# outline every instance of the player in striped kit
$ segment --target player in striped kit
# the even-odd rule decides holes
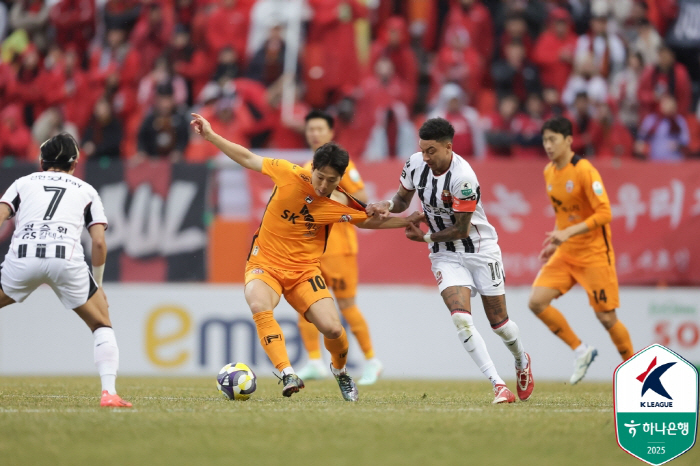
[[[500,336],[515,358],[518,397],[524,401],[531,396],[534,386],[529,355],[524,352],[517,325],[507,315],[504,283],[505,279],[497,233],[488,222],[481,203],[481,191],[475,174],[468,162],[452,151],[453,127],[447,120],[440,118],[426,120],[419,132],[419,144],[421,151],[412,155],[406,163],[401,175],[399,190],[392,200],[371,204],[366,208],[369,215],[387,216],[391,212],[404,212],[409,206],[413,196],[417,191],[430,232],[425,233],[412,223],[405,229],[408,239],[428,243],[433,271],[442,297],[450,312],[462,344],[484,375],[492,382],[495,396],[494,403],[509,403],[515,401],[515,397],[498,374],[486,348],[484,340],[474,325],[471,313],[470,298],[479,293],[493,331]]]
[[[115,383],[119,360],[119,351],[109,315],[107,301],[101,286],[107,252],[105,237],[107,222],[102,203],[96,190],[86,182],[73,176],[79,155],[77,143],[68,133],[61,133],[44,142],[40,148],[42,172],[37,172],[16,180],[0,199],[0,226],[7,219],[15,217],[15,226],[10,248],[0,268],[0,308],[18,302],[22,302],[40,285],[49,284],[64,306],[75,311],[89,327],[94,337],[94,358],[102,383],[101,407],[132,407],[131,403],[122,400],[116,392]],[[92,241],[92,275],[85,261],[80,240],[83,228],[87,228]]]

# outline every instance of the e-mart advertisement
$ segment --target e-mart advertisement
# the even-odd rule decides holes
[[[201,375],[214,377],[222,366],[233,361],[248,363],[259,376],[271,376],[274,370],[261,347],[240,285],[110,285],[106,287],[112,321],[117,335],[121,356],[120,373],[126,375]],[[435,286],[360,286],[358,303],[368,321],[377,357],[384,363],[386,378],[484,379],[461,345],[449,315]],[[0,313],[0,374],[52,375],[59,374],[94,374],[92,335],[73,312],[63,309],[50,288],[42,286],[23,304],[10,305]],[[669,290],[622,288],[619,317],[629,329],[636,351],[652,343],[662,343],[696,364],[700,364],[700,290]],[[574,354],[526,308],[529,289],[525,287],[508,287],[507,294],[509,316],[518,324],[526,350],[532,356],[534,375],[537,380],[569,380]],[[596,319],[583,292],[578,288],[553,303],[564,312],[572,327],[582,339],[599,350],[599,356],[589,370],[587,380],[610,381],[614,370],[621,360],[607,333]],[[479,299],[472,302],[475,322],[501,375],[508,381],[514,378],[512,355],[490,328]],[[305,363],[305,356],[297,328],[297,314],[283,301],[274,312],[284,331],[291,361],[298,369]],[[363,365],[362,354],[351,336],[349,363],[352,372],[358,373]]]
[[[611,202],[613,214],[612,242],[616,257],[618,276],[621,284],[636,285],[667,284],[672,285],[700,284],[700,243],[696,240],[700,227],[700,164],[691,162],[680,164],[654,164],[630,161],[616,164],[593,160],[594,164],[601,174]],[[554,214],[546,189],[543,176],[545,162],[521,161],[485,161],[472,164],[481,185],[481,198],[487,217],[497,230],[508,281],[511,285],[531,285],[541,266],[538,256],[546,233],[554,228]],[[402,230],[384,231],[359,230],[360,283],[409,283],[431,285],[435,282],[430,270],[427,246],[407,241]],[[390,199],[398,189],[403,160],[374,163],[357,163],[371,201]],[[261,174],[249,173],[249,184],[251,192],[253,224],[258,225],[272,189],[271,181]],[[419,204],[416,195],[409,211],[418,210]]]

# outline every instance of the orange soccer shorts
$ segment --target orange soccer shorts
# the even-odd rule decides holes
[[[535,280],[533,286],[537,286],[557,289],[563,294],[567,293],[576,282],[583,287],[588,295],[590,304],[596,312],[610,311],[619,307],[619,289],[615,266],[608,264],[604,264],[584,267],[571,264],[560,254],[554,254],[541,270]]]
[[[292,271],[279,269],[269,266],[248,262],[245,271],[245,285],[256,279],[262,280],[280,295],[284,295],[288,303],[298,312],[303,315],[312,304],[324,298],[331,298],[331,295],[322,276],[320,268],[313,266],[300,271]]]
[[[351,298],[356,297],[358,281],[358,264],[356,255],[337,255],[327,256],[323,255],[321,259],[321,271],[326,282],[332,290],[336,298]]]

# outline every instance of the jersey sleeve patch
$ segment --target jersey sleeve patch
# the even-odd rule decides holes
[[[473,185],[469,182],[464,182],[458,187],[457,198],[463,200],[471,200],[470,198],[475,196]]]
[[[598,196],[602,196],[604,191],[603,187],[601,182],[596,180],[592,184],[592,188],[594,193]]]

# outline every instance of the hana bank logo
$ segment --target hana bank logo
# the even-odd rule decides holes
[[[642,397],[650,390],[661,396],[673,401],[673,399],[664,386],[661,380],[661,376],[667,372],[676,362],[667,363],[657,367],[657,357],[654,357],[646,371],[635,378],[643,384],[641,394]],[[640,402],[640,407],[672,407],[672,401],[667,402]]]

